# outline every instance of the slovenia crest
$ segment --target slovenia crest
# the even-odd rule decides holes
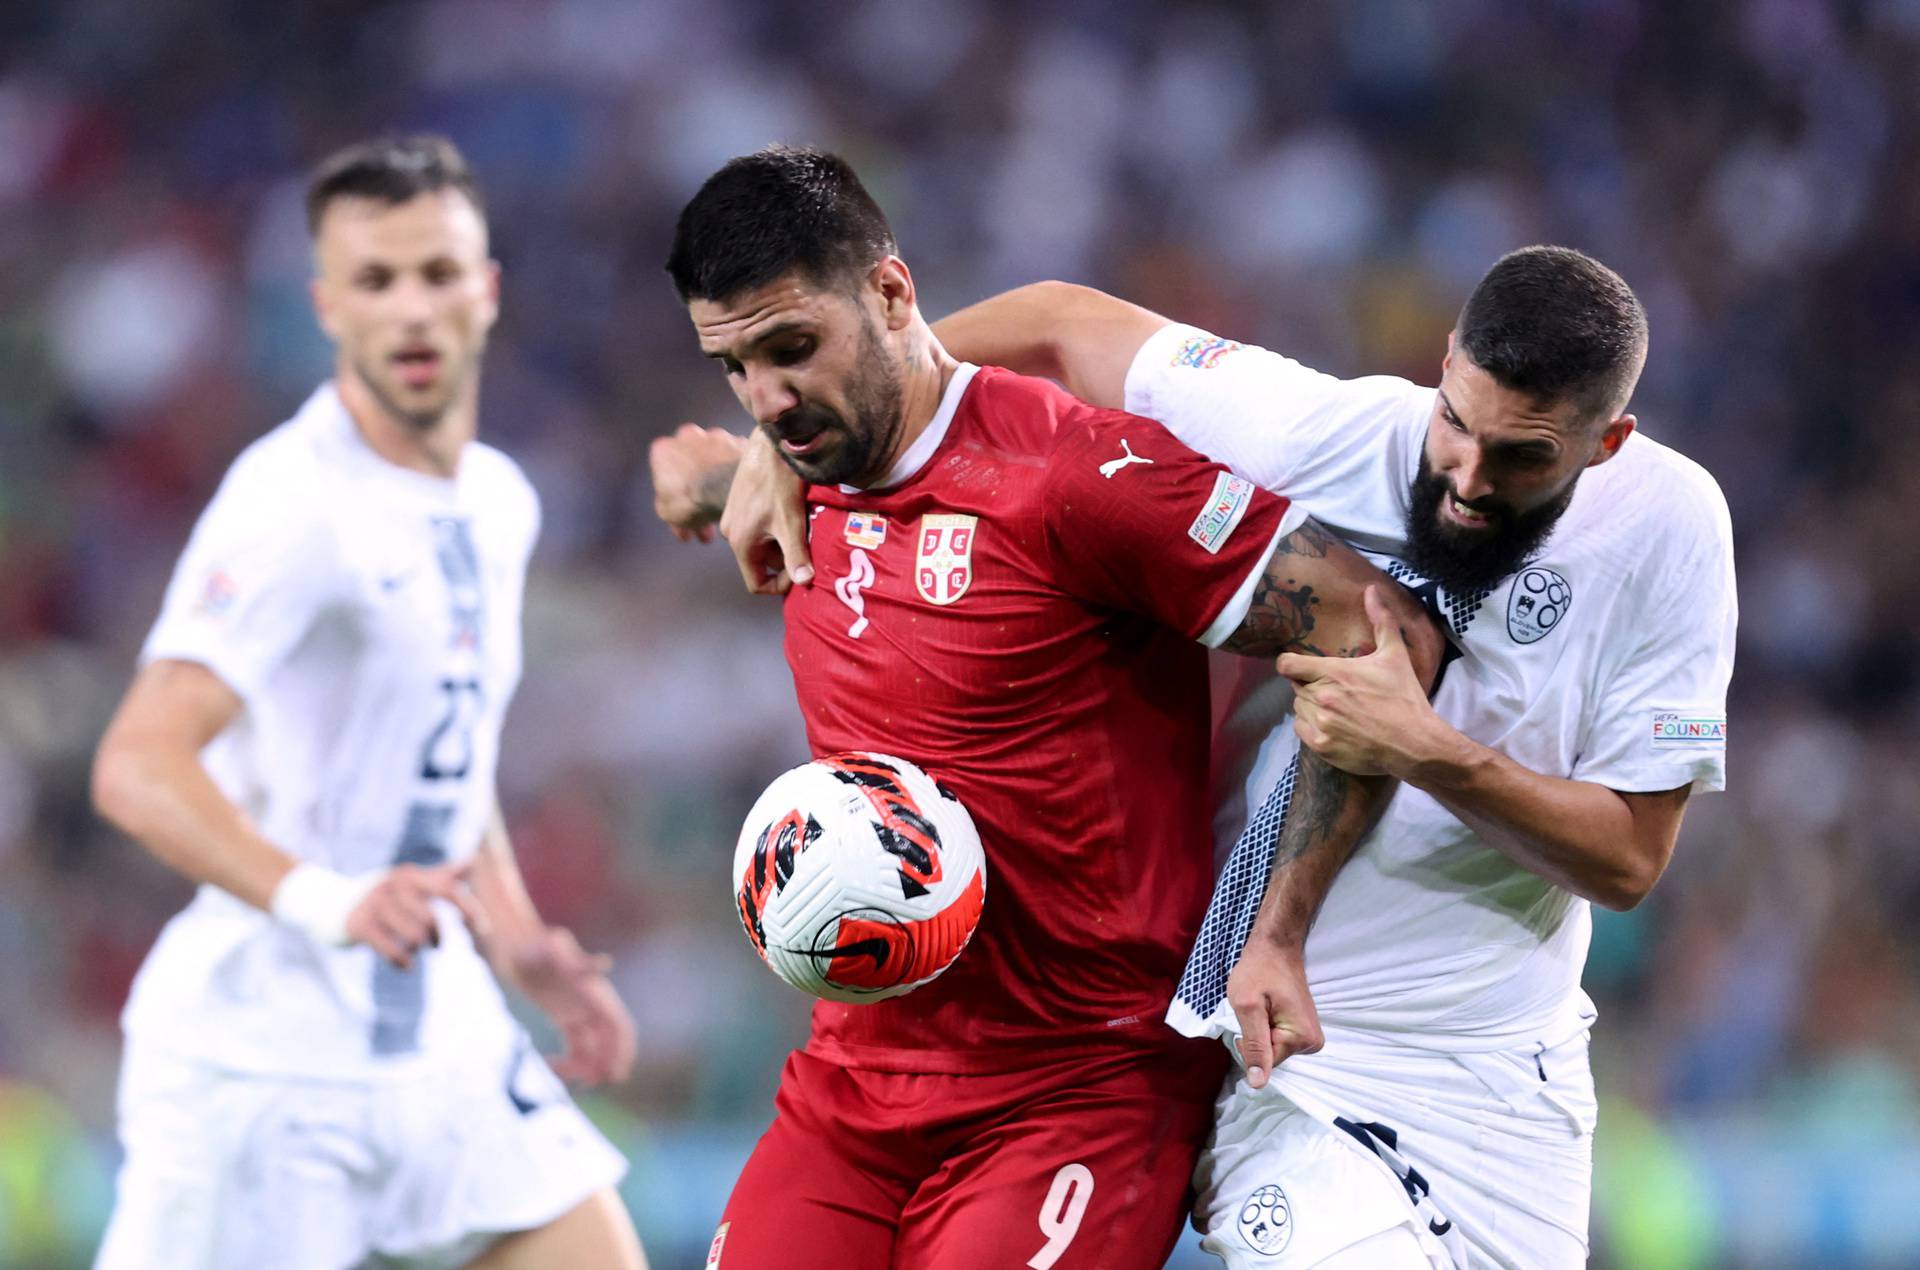
[[[1570,606],[1572,596],[1570,584],[1560,573],[1548,568],[1532,566],[1523,570],[1513,583],[1509,601],[1508,624],[1510,636],[1519,644],[1530,644],[1541,639],[1557,626]]]
[[[978,517],[955,514],[928,514],[921,519],[918,532],[915,574],[917,591],[930,603],[942,606],[952,604],[964,595],[972,580],[971,555]]]

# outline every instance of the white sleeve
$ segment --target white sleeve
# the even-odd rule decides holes
[[[1431,407],[1432,390],[1383,375],[1346,381],[1311,369],[1272,351],[1227,340],[1191,326],[1172,324],[1157,331],[1137,351],[1126,380],[1126,410],[1159,421],[1192,449],[1307,507],[1312,516],[1347,536],[1394,536],[1402,529],[1400,504]]]
[[[1727,690],[1733,664],[1737,610],[1730,523],[1716,487],[1714,508],[1675,533],[1674,549],[1661,552],[1647,563],[1652,572],[1643,605],[1623,606],[1634,635],[1620,640],[1621,652],[1599,689],[1598,704],[1571,776],[1624,792],[1649,792],[1691,785],[1696,793],[1725,789]]]
[[[311,496],[293,492],[243,455],[200,518],[167,588],[160,615],[141,650],[141,662],[173,658],[206,665],[244,700],[253,700],[270,675],[307,633],[316,617],[345,594],[338,547],[329,525]]]

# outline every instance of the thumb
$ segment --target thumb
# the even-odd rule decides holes
[[[809,518],[804,500],[804,486],[792,492],[792,497],[776,524],[775,535],[789,575],[795,585],[804,585],[812,580],[813,574],[808,543]]]
[[[1363,596],[1363,606],[1373,629],[1376,650],[1397,649],[1404,647],[1399,620],[1378,584],[1370,584],[1365,589]]]
[[[1239,1050],[1244,1063],[1249,1084],[1254,1090],[1264,1087],[1273,1064],[1271,1041],[1272,1025],[1263,999],[1255,1009],[1237,1005],[1233,1007],[1240,1029]]]

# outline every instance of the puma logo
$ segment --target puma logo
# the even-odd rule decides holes
[[[1152,464],[1153,460],[1133,454],[1127,440],[1122,438],[1123,457],[1099,465],[1100,476],[1110,479],[1122,468],[1132,463]]]

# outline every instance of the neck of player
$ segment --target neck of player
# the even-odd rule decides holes
[[[442,479],[454,479],[465,445],[477,436],[477,384],[470,382],[461,388],[445,411],[430,423],[422,424],[397,415],[348,365],[338,367],[335,380],[340,397],[365,442],[379,457],[395,465]]]
[[[910,329],[901,394],[902,427],[897,440],[881,465],[875,479],[882,479],[925,431],[938,411],[947,388],[960,363],[946,352],[923,318],[916,312]]]

